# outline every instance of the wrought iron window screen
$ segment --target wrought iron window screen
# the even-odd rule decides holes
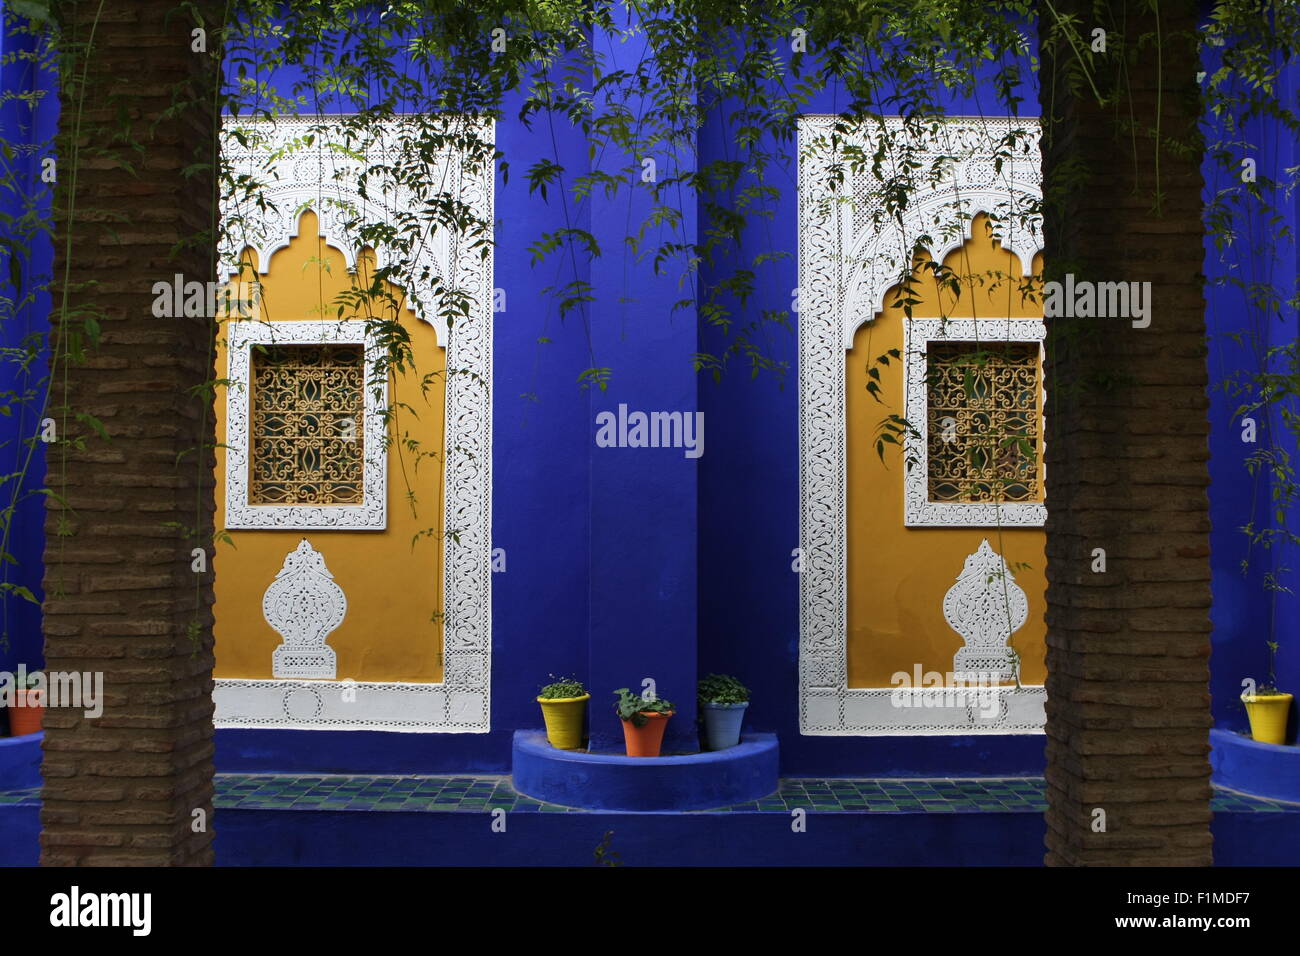
[[[364,502],[364,347],[359,344],[331,344],[323,345],[271,345],[252,349],[252,424],[249,498],[253,505],[337,504],[360,504]]]
[[[928,494],[931,502],[1027,502],[1041,500],[1039,465],[1040,399],[1042,392],[1038,362],[1039,344],[1030,342],[965,342],[929,341],[926,351]]]

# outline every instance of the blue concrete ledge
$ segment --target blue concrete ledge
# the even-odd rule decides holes
[[[22,790],[42,787],[41,768],[43,731],[35,733],[21,736],[0,738],[0,791]]]
[[[215,804],[217,865],[589,866],[596,863],[595,848],[603,846],[628,866],[816,866],[1042,865],[1046,784],[1041,778],[915,779],[785,778],[776,793],[732,807],[679,813],[592,811],[543,803],[517,793],[506,776],[325,776],[217,774]],[[1215,863],[1221,866],[1293,866],[1300,857],[1300,806],[1217,789],[1212,801]],[[0,867],[38,865],[40,789],[0,792]],[[795,809],[805,811],[805,827],[793,827]]]
[[[546,812],[511,815],[504,831],[494,830],[490,815],[455,813],[240,810],[217,811],[215,849],[217,866],[538,866],[589,867],[598,865],[594,853],[602,843],[617,865],[636,867],[800,866],[1041,865],[1045,827],[1041,813],[925,814],[810,813],[806,832],[793,832],[789,815],[758,811],[677,813]]]
[[[739,745],[721,751],[653,758],[557,750],[550,745],[543,731],[520,731],[514,734],[512,769],[514,788],[520,793],[549,803],[586,809],[631,812],[682,811],[710,809],[755,801],[776,791],[779,784],[779,751],[775,734],[745,734]]]
[[[1248,794],[1300,804],[1300,747],[1262,743],[1240,734],[1220,729],[1212,729],[1210,733],[1212,777],[1214,783],[1225,788]]]

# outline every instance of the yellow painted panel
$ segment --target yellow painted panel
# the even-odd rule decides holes
[[[305,536],[320,553],[348,600],[345,621],[326,641],[337,653],[337,678],[364,681],[441,682],[443,674],[442,637],[443,458],[445,415],[445,355],[431,326],[418,320],[401,299],[400,289],[388,288],[399,300],[398,316],[409,336],[415,367],[389,376],[389,403],[397,409],[394,440],[388,451],[387,529],[380,531],[229,531],[232,544],[218,543],[215,558],[215,676],[221,678],[271,678],[272,654],[281,639],[262,617],[261,599],[288,555]],[[317,218],[310,210],[302,215],[297,239],[274,255],[268,274],[262,278],[261,316],[271,322],[339,319],[336,297],[354,285],[342,254],[317,237]],[[217,529],[224,529],[225,453],[217,448]],[[225,387],[221,387],[216,400],[218,443],[225,442]],[[373,258],[362,254],[357,267],[363,285],[367,285]],[[223,335],[217,351],[217,378],[228,374]],[[367,317],[349,308],[342,318],[360,321]],[[408,437],[419,443],[418,453],[406,445]]]
[[[846,356],[847,423],[848,619],[847,651],[850,687],[888,687],[895,672],[934,671],[945,674],[953,669],[953,656],[963,642],[942,617],[942,599],[961,571],[966,557],[987,537],[993,549],[1005,558],[1028,599],[1029,617],[1011,641],[1022,657],[1022,682],[1040,685],[1045,678],[1045,535],[1041,529],[955,528],[909,528],[904,525],[903,492],[904,459],[897,446],[887,445],[883,465],[874,447],[879,424],[889,413],[904,415],[904,369],[899,361],[880,368],[882,405],[867,392],[867,371],[881,354],[904,347],[902,307],[889,307],[897,292],[891,288],[881,317],[861,325]],[[931,272],[918,271],[916,317],[986,318],[1042,318],[1041,304],[1022,302],[1018,281],[1023,275],[1017,258],[994,243],[987,233],[985,216],[973,222],[972,239],[945,259],[943,265],[964,276],[980,277],[973,291],[967,288],[960,297],[939,288]],[[995,272],[1012,275],[1014,280],[989,278]],[[1034,275],[1041,275],[1041,260],[1034,261]]]

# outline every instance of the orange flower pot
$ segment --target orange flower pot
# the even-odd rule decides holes
[[[659,757],[667,722],[674,712],[641,712],[647,722],[638,728],[631,719],[622,721],[627,755],[633,757]]]
[[[11,736],[21,736],[38,732],[42,729],[43,705],[43,692],[38,690],[17,690],[15,706],[8,708]]]

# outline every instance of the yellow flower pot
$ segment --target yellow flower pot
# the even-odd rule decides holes
[[[586,705],[590,698],[590,694],[585,694],[579,697],[546,699],[539,696],[537,699],[542,708],[548,739],[552,746],[561,750],[580,750],[583,746],[583,729]]]
[[[1285,744],[1287,723],[1293,696],[1290,692],[1264,695],[1243,696],[1250,724],[1252,737],[1255,741],[1273,744]]]

